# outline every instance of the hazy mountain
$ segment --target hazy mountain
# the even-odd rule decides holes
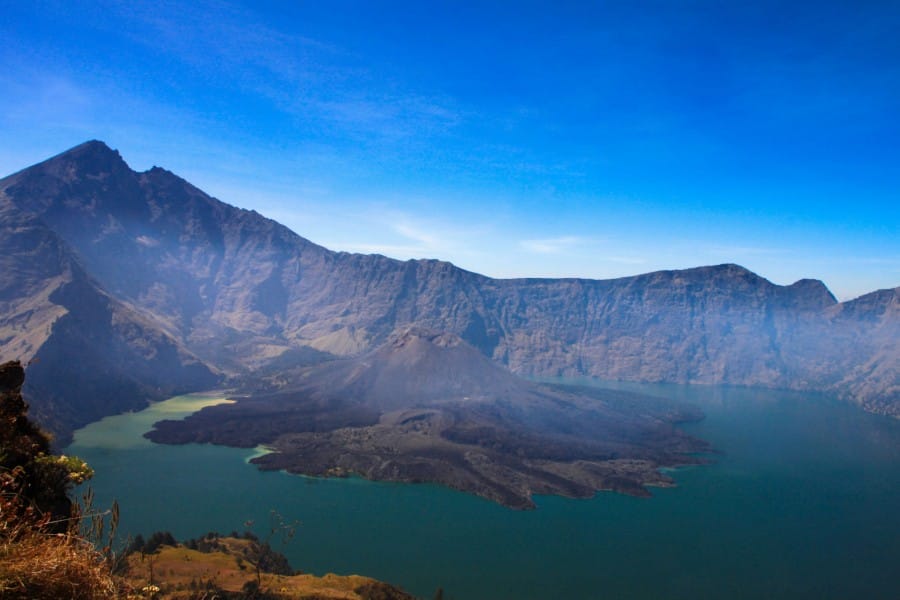
[[[33,401],[32,410],[39,421],[65,439],[70,430],[107,415],[144,406],[149,399],[161,399],[179,391],[213,385],[219,378],[178,343],[137,311],[108,294],[84,272],[77,257],[60,238],[37,218],[21,211],[0,195],[0,340],[3,356],[30,361],[25,392]]]
[[[381,256],[332,252],[308,241],[273,221],[215,200],[173,174],[157,167],[142,173],[132,171],[117,153],[95,140],[1,180],[5,235],[20,235],[16,219],[28,219],[37,235],[52,239],[97,297],[169,345],[178,356],[202,360],[207,371],[247,374],[279,358],[280,369],[309,357],[304,347],[349,357],[377,347],[396,329],[411,325],[457,334],[488,357],[517,373],[535,375],[587,375],[615,379],[755,385],[827,391],[841,395],[873,411],[900,416],[898,289],[885,290],[839,304],[820,281],[803,280],[789,286],[777,286],[735,264],[667,271],[611,280],[557,279],[494,280],[436,260],[398,261]],[[50,297],[59,266],[28,267],[43,246],[35,236],[6,252],[0,328],[25,323],[17,336],[2,338],[0,358],[26,358],[49,342],[64,305]],[[126,371],[135,383],[153,389],[166,371],[131,367]],[[101,362],[111,354],[99,340],[116,336],[91,326],[94,351]],[[61,383],[73,407],[90,400],[79,386]],[[35,368],[28,381],[48,386],[50,373]],[[81,354],[68,345],[59,348],[71,363]],[[15,273],[30,270],[25,282]]]

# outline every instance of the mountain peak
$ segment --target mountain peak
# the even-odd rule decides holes
[[[103,152],[110,153],[110,152],[118,154],[118,151],[111,148],[103,141],[95,139],[91,139],[80,144],[63,153],[64,154],[78,152]]]
[[[65,177],[89,175],[95,176],[130,171],[130,168],[117,150],[111,148],[103,142],[98,140],[89,140],[55,156],[29,169],[42,168],[49,170]]]
[[[799,280],[788,286],[791,290],[802,293],[802,295],[817,302],[819,307],[826,307],[837,303],[837,300],[832,293],[822,281],[817,279],[804,278]]]
[[[741,265],[734,263],[722,263],[724,264],[712,265],[705,267],[698,267],[695,269],[687,269],[687,271],[694,271],[704,273],[712,273],[736,277],[749,277],[755,279],[764,279],[760,275]]]
[[[124,160],[118,150],[113,149],[104,142],[95,139],[87,141],[59,154],[55,158],[65,157],[83,160],[88,159],[99,160],[117,160],[124,163]]]

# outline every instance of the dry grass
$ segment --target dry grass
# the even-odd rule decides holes
[[[24,527],[13,535],[0,538],[0,600],[109,600],[130,598],[139,599],[195,600],[217,597],[243,597],[241,591],[247,583],[255,581],[255,572],[235,554],[221,552],[199,552],[182,546],[162,546],[157,554],[142,556],[138,552],[125,558],[123,575],[112,575],[109,560],[83,537],[73,534],[52,534]],[[329,574],[320,577],[308,574],[288,576],[262,573],[261,589],[267,591],[267,596],[287,599],[354,600],[377,598],[401,600],[413,600],[411,596],[378,581],[357,575],[341,576]],[[223,538],[229,552],[236,550],[245,540]],[[151,584],[156,585],[156,593],[140,592]],[[204,591],[205,584],[211,585],[210,591]]]
[[[192,590],[198,582],[214,584],[216,588],[232,594],[239,593],[247,582],[255,581],[256,576],[251,566],[240,560],[240,548],[250,542],[232,538],[219,538],[227,551],[200,552],[182,546],[162,546],[156,554],[142,556],[138,554],[129,555],[126,560],[126,573],[123,578],[132,589],[138,590],[152,583],[162,588],[158,598],[169,600],[184,600],[202,597],[199,592]],[[288,576],[263,573],[261,579],[261,588],[271,597],[291,599],[342,600],[362,600],[372,598],[379,598],[399,600],[413,600],[413,597],[387,585],[367,577],[352,575],[341,576],[332,574],[321,576],[306,574]]]
[[[67,534],[53,534],[24,529],[13,536],[0,538],[0,597],[4,600],[105,600],[119,597],[116,584],[111,575],[109,565],[102,555],[88,542],[79,536]]]

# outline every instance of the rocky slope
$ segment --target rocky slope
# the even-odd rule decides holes
[[[213,386],[219,377],[173,338],[136,310],[106,293],[82,268],[77,257],[60,238],[37,218],[22,211],[0,196],[0,335],[3,359],[19,359],[29,363],[25,393],[32,401],[32,413],[39,422],[59,436],[59,443],[66,443],[71,430],[107,415],[144,406],[148,400],[164,398],[199,385]]]
[[[278,357],[286,367],[302,347],[350,357],[379,346],[395,329],[410,325],[457,334],[488,357],[518,373],[533,375],[586,375],[614,379],[735,384],[821,390],[838,394],[875,412],[900,415],[897,289],[882,291],[839,305],[820,281],[803,280],[789,286],[778,286],[734,264],[660,272],[612,280],[493,280],[436,260],[398,261],[381,256],[330,252],[260,215],[224,204],[162,168],[134,173],[114,150],[95,140],[0,180],[4,227],[15,230],[9,215],[24,219],[61,245],[105,298],[171,344],[181,356],[195,356],[207,369],[236,374],[257,370]],[[28,314],[27,333],[1,341],[0,358],[25,358],[22,347],[41,348],[46,325],[60,318],[61,305],[41,300],[56,286],[52,267],[16,292],[17,280],[11,274],[1,296],[0,329]],[[12,274],[30,249],[46,247],[33,238],[21,253],[4,259]],[[70,403],[79,404],[87,396],[69,385]],[[49,376],[35,372],[30,380],[47,385]],[[42,308],[29,313],[31,303]]]

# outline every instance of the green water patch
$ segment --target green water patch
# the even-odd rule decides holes
[[[157,422],[165,419],[180,420],[208,406],[235,402],[227,398],[227,392],[219,390],[178,396],[152,404],[144,410],[106,417],[74,432],[72,448],[95,448],[108,450],[141,447],[149,447],[154,444],[142,436]]]

